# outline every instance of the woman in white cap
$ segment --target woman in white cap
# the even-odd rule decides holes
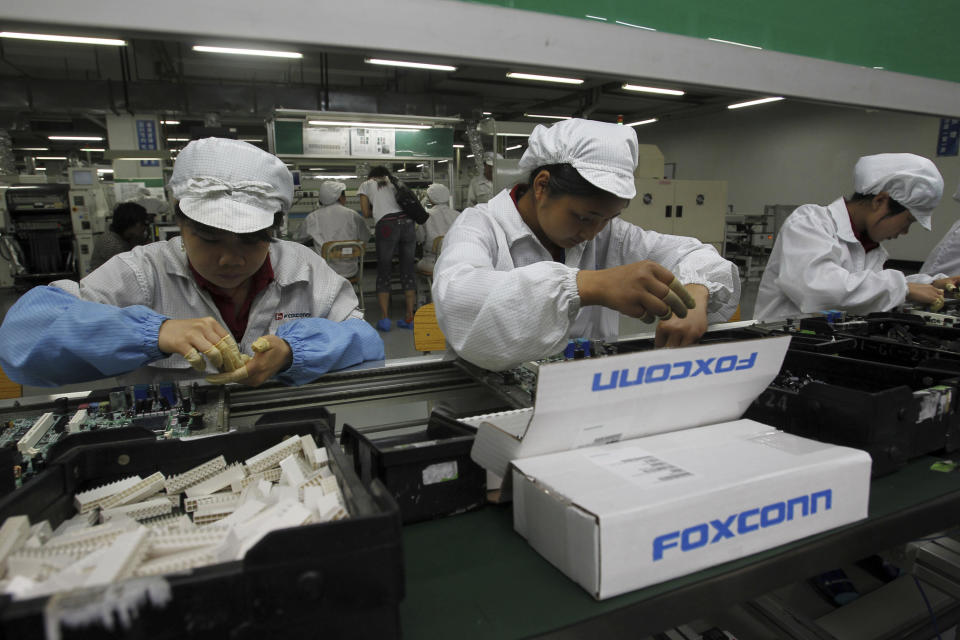
[[[315,253],[320,254],[324,243],[334,241],[358,241],[365,244],[371,234],[360,214],[346,206],[346,187],[345,183],[329,180],[321,183],[319,190],[319,200],[321,207],[309,214],[299,227],[295,240],[306,243],[312,243]],[[357,258],[343,258],[330,261],[330,265],[337,273],[346,278],[350,278],[357,274],[359,267]]]
[[[498,153],[488,152],[483,153],[483,173],[472,178],[468,186],[467,205],[469,207],[488,202],[493,195],[493,182],[492,182],[494,159],[503,159],[502,155]]]
[[[29,291],[9,310],[0,329],[0,363],[8,376],[24,384],[52,386],[132,373],[123,383],[176,380],[190,373],[190,367],[211,374],[210,382],[239,381],[255,386],[273,377],[286,384],[304,384],[328,371],[384,357],[383,344],[376,332],[362,319],[352,287],[311,250],[295,242],[273,240],[273,234],[292,204],[292,175],[277,157],[241,141],[209,138],[188,143],[177,159],[171,181],[181,235],[168,241],[153,243],[116,256],[80,282],[61,281]]]
[[[736,266],[720,257],[714,248],[694,239],[646,231],[617,217],[635,195],[634,173],[638,157],[637,138],[633,128],[573,118],[548,127],[535,128],[519,166],[530,173],[529,183],[500,192],[486,204],[463,211],[447,234],[434,273],[433,298],[436,303],[438,321],[449,343],[460,356],[484,368],[500,370],[562,351],[570,338],[616,340],[621,313],[650,321],[659,316],[656,346],[679,346],[692,343],[705,332],[708,322],[726,321],[739,302],[739,280]]]
[[[436,239],[445,235],[459,214],[458,211],[449,206],[450,191],[444,184],[434,183],[427,188],[426,194],[430,205],[428,211],[430,216],[424,225],[417,227],[417,239],[423,246],[423,256],[417,264],[417,270],[432,272],[438,255],[433,252],[433,245]]]
[[[958,219],[931,252],[919,271],[924,274],[939,273],[960,273],[960,219]],[[959,185],[952,198],[960,203],[960,187]]]
[[[940,200],[943,188],[942,176],[930,160],[913,154],[879,154],[859,158],[854,170],[854,195],[849,199],[839,198],[827,206],[809,204],[799,207],[787,218],[779,232],[760,284],[754,316],[757,320],[774,321],[829,309],[837,309],[859,314],[889,310],[907,301],[924,304],[934,303],[943,296],[943,288],[954,280],[941,273],[906,276],[896,269],[882,269],[889,253],[878,243],[906,234],[913,221],[930,230],[932,212]]]

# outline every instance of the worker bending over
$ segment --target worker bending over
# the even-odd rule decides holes
[[[345,206],[346,200],[345,183],[329,180],[321,183],[319,190],[319,202],[321,206],[308,215],[298,229],[295,239],[301,242],[311,244],[317,255],[321,254],[324,243],[334,241],[357,241],[365,244],[370,236],[370,232],[362,216],[357,212]],[[337,273],[346,278],[354,277],[359,271],[358,257],[337,258],[327,262]]]
[[[519,166],[529,172],[529,182],[501,192],[487,203],[465,210],[448,231],[434,273],[433,293],[439,324],[452,348],[462,357],[483,367],[499,371],[529,360],[543,358],[563,350],[569,338],[616,340],[620,313],[646,319],[661,318],[656,331],[656,346],[683,346],[698,340],[710,322],[727,321],[739,302],[738,268],[718,255],[715,249],[692,238],[660,234],[640,228],[617,218],[635,195],[634,173],[638,157],[636,132],[630,127],[571,118],[550,127],[536,126]]]
[[[827,206],[809,204],[799,207],[787,218],[779,232],[759,288],[755,316],[757,320],[772,321],[828,309],[838,309],[858,314],[889,310],[907,301],[929,305],[942,299],[944,286],[958,280],[941,273],[906,276],[896,269],[882,269],[889,253],[878,243],[907,233],[911,224],[916,221],[928,231],[931,226],[931,216],[942,195],[943,183],[940,173],[930,160],[911,154],[880,154],[859,158],[854,170],[854,195],[849,199],[839,198]]]
[[[52,386],[136,372],[125,383],[176,380],[190,374],[190,367],[213,375],[211,382],[238,381],[257,386],[272,377],[286,384],[304,384],[330,370],[384,357],[382,340],[358,311],[358,301],[351,286],[311,250],[297,243],[276,240],[272,237],[292,203],[292,176],[281,160],[243,141],[209,138],[189,143],[176,160],[171,183],[181,236],[139,247],[116,256],[78,283],[64,280],[31,290],[11,308],[0,327],[0,364],[11,379],[27,385]]]

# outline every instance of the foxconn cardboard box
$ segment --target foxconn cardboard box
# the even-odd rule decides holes
[[[537,551],[596,598],[603,599],[677,577],[859,520],[867,516],[871,459],[865,452],[800,438],[750,420],[740,420],[513,461],[514,527]]]

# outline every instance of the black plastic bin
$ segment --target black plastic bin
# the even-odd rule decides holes
[[[144,476],[161,469],[165,474],[182,472],[222,453],[229,462],[240,461],[281,441],[285,436],[310,434],[327,449],[350,515],[348,519],[273,531],[248,551],[242,560],[214,565],[164,577],[171,587],[172,599],[164,608],[142,606],[132,628],[108,630],[102,627],[62,628],[61,638],[228,638],[235,639],[275,637],[399,638],[399,603],[405,593],[399,515],[395,501],[377,481],[363,486],[337,446],[328,422],[315,421],[271,425],[252,430],[187,441],[150,441],[138,440],[75,448],[29,483],[0,501],[0,519],[19,514],[28,515],[32,523],[48,518],[54,526],[73,514],[72,497],[78,491],[133,474]],[[50,597],[15,602],[5,596],[0,599],[0,623],[5,638],[44,639],[44,611],[50,604]]]
[[[365,484],[379,479],[398,503],[402,519],[405,524],[446,516],[482,506],[486,500],[486,472],[470,458],[470,450],[476,435],[475,431],[451,418],[432,412],[426,428],[400,434],[389,430],[364,434],[347,424],[342,425],[341,444],[346,452],[352,456],[355,469]]]
[[[830,443],[864,449],[873,459],[872,474],[878,476],[894,471],[913,458],[940,450],[952,451],[960,447],[960,416],[957,412],[960,380],[956,375],[933,369],[900,366],[800,351],[788,351],[781,372],[789,371],[799,376],[809,376],[815,380],[798,389],[782,386],[782,379],[775,380],[750,406],[744,416],[794,434]],[[921,416],[923,401],[914,392],[940,385],[950,391],[942,397],[950,403],[930,416]]]

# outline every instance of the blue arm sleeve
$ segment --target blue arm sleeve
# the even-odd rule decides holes
[[[0,329],[0,364],[7,375],[18,383],[39,386],[55,386],[98,379],[130,372],[150,362],[165,357],[157,345],[159,327],[167,318],[144,306],[118,307],[79,299],[57,287],[41,286],[33,289],[19,299],[8,312]]]
[[[306,318],[284,323],[278,327],[276,334],[290,345],[293,355],[293,361],[290,367],[276,376],[277,380],[288,385],[300,385],[311,382],[326,372],[351,366],[364,361],[385,359],[384,344],[375,329],[362,319],[353,319],[337,322],[322,318]]]

